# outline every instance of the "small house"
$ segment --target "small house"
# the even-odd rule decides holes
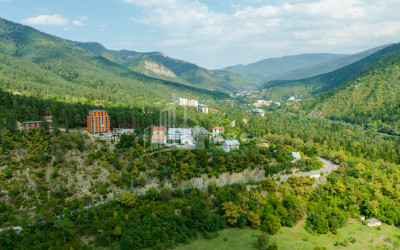
[[[226,140],[223,144],[222,146],[224,151],[226,152],[230,152],[230,151],[235,149],[239,149],[239,146],[240,144],[238,140]]]
[[[364,222],[366,225],[370,227],[375,226],[381,226],[381,221],[377,219],[373,218],[372,219],[368,219],[364,220]]]
[[[265,111],[262,109],[252,109],[251,112],[253,115],[259,115],[263,117],[265,116]]]
[[[220,133],[224,132],[224,128],[216,126],[213,128],[212,134],[213,132],[213,137],[215,137]]]
[[[291,153],[294,158],[294,160],[290,162],[292,162],[293,163],[301,159],[301,157],[300,152],[293,152]]]

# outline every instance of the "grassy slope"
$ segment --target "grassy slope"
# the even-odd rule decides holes
[[[93,52],[119,64],[129,64],[141,58],[148,58],[164,66],[176,74],[178,78],[175,78],[175,81],[197,87],[207,89],[227,92],[238,89],[247,88],[253,89],[255,86],[250,80],[226,71],[208,70],[191,63],[167,57],[167,56],[159,52],[154,52],[144,53],[132,51],[122,50],[117,51],[113,50],[109,50],[100,44],[96,43],[91,43],[71,42],[78,46]],[[154,77],[165,79],[163,76],[158,75],[154,75]]]
[[[339,249],[333,245],[337,241],[341,242],[345,240],[350,236],[356,238],[356,243],[348,243],[347,249],[368,249],[372,247],[382,246],[391,247],[391,244],[384,241],[384,238],[389,237],[393,234],[400,234],[400,229],[384,224],[380,227],[380,231],[373,227],[368,227],[359,222],[355,221],[350,223],[345,227],[338,230],[338,234],[334,235],[330,233],[325,235],[313,235],[308,233],[304,228],[302,223],[292,228],[283,228],[275,235],[271,236],[271,242],[276,241],[278,249],[312,249],[316,246],[325,247],[328,249]],[[233,250],[236,249],[258,249],[257,244],[257,235],[261,234],[261,231],[248,228],[244,229],[233,228],[229,228],[218,232],[219,236],[215,239],[211,240],[207,240],[202,237],[186,245],[180,245],[176,250],[191,249],[196,250],[219,249]],[[373,244],[370,242],[373,237]]]
[[[281,98],[286,98],[291,95],[306,97],[312,95],[328,91],[344,83],[370,66],[379,61],[397,52],[400,48],[400,44],[394,44],[356,62],[331,72],[324,74],[304,79],[289,81],[284,80],[272,81],[269,82],[264,85],[264,89],[266,89],[267,97],[280,99]]]

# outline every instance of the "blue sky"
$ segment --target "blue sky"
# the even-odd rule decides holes
[[[209,69],[219,68],[239,64],[248,64],[262,59],[304,53],[352,53],[389,43],[400,42],[400,0],[315,0],[311,1],[297,0],[175,0],[73,0],[64,1],[58,0],[0,0],[0,16],[9,20],[31,26],[45,32],[67,39],[79,41],[96,41],[111,49],[125,49],[143,52],[152,51],[160,51],[172,57],[192,62]]]

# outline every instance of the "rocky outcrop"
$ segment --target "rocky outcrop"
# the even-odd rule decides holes
[[[162,65],[156,63],[152,61],[145,60],[144,63],[144,65],[145,71],[150,71],[154,74],[166,77],[170,77],[173,78],[178,77],[172,71]],[[149,72],[145,72],[148,75],[150,75]]]

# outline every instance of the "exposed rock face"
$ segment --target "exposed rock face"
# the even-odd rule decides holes
[[[144,62],[144,66],[146,71],[150,71],[155,74],[167,77],[178,77],[172,71],[165,67],[161,65],[154,62],[145,60]],[[144,73],[148,74],[147,72]]]
[[[204,187],[205,189],[210,183],[214,183],[217,185],[222,185],[242,182],[246,182],[250,180],[261,180],[265,179],[265,172],[263,169],[259,168],[252,169],[248,168],[242,172],[232,173],[227,172],[227,173],[220,174],[218,178],[213,175],[210,179],[207,174],[204,174],[200,177],[193,178],[189,180],[181,182],[180,186],[184,187],[193,186],[200,188]],[[165,187],[171,187],[170,183],[166,183]]]

